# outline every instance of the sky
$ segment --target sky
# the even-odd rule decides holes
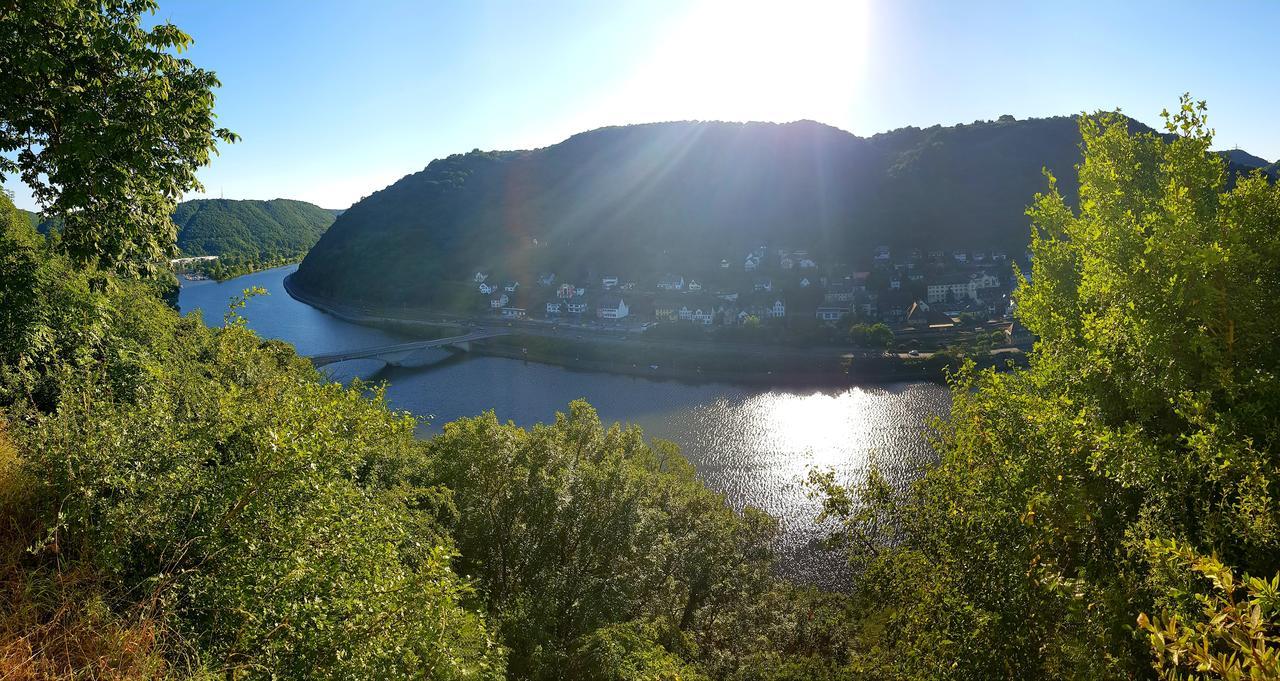
[[[1273,45],[1280,28],[1280,3],[1266,0],[1214,3],[1166,1],[984,2],[980,0],[784,0],[539,0],[376,0],[369,2],[317,0],[162,0],[154,21],[172,21],[196,39],[186,57],[218,74],[217,123],[241,134],[242,142],[226,146],[200,174],[206,196],[245,199],[293,198],[340,209],[443,156],[475,149],[524,149],[552,145],[577,132],[608,125],[669,120],[817,120],[863,136],[905,126],[953,125],[1010,114],[1022,118],[1118,109],[1153,126],[1184,91],[1207,101],[1218,148],[1239,147],[1273,162],[1280,157],[1280,79]],[[12,178],[5,182],[21,208],[37,209],[25,188]]]

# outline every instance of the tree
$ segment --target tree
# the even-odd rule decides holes
[[[856,346],[865,348],[886,349],[893,343],[894,335],[891,329],[883,323],[879,322],[872,324],[855,324],[850,327],[848,334],[849,342]]]
[[[156,0],[124,0],[108,3],[66,2],[62,0],[26,0],[0,7],[0,151],[15,153],[17,158],[0,157],[0,179],[17,174],[28,185],[47,216],[63,221],[60,245],[80,262],[94,262],[121,272],[148,273],[172,253],[176,233],[170,215],[183,192],[200,188],[195,172],[208,161],[217,141],[232,142],[237,136],[214,125],[212,89],[220,84],[213,74],[178,56],[192,39],[167,22],[145,30],[142,16],[156,11]]]
[[[1164,622],[1205,622],[1206,586],[1166,567],[1150,547],[1169,541],[1217,559],[1230,571],[1269,576],[1280,570],[1280,487],[1274,444],[1280,435],[1280,357],[1271,346],[1280,332],[1280,280],[1273,275],[1280,252],[1280,190],[1257,174],[1227,183],[1226,165],[1212,150],[1203,104],[1184,98],[1178,111],[1166,115],[1168,136],[1130,132],[1124,118],[1105,113],[1080,119],[1085,161],[1079,167],[1081,210],[1072,210],[1052,179],[1030,208],[1034,277],[1017,290],[1018,319],[1039,337],[1026,372],[961,370],[954,378],[952,414],[934,434],[940,462],[903,494],[885,493],[871,481],[846,497],[828,487],[827,512],[844,523],[840,536],[862,570],[858,582],[867,620],[884,623],[853,648],[871,651],[865,664],[889,664],[898,675],[940,678],[1133,678],[1151,674],[1149,642],[1133,634],[1139,613],[1153,613]]]

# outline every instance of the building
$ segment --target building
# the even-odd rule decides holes
[[[874,260],[878,263],[886,263],[890,260],[891,252],[889,247],[884,245],[876,247],[874,254]]]
[[[588,307],[585,294],[579,291],[575,296],[567,300],[566,305],[566,311],[570,314],[583,314],[587,312]]]
[[[505,293],[500,293],[490,299],[490,303],[491,309],[499,309],[507,305],[510,301],[509,296]]]
[[[827,288],[824,295],[824,303],[830,304],[845,303],[852,301],[855,293],[853,287],[850,283],[843,281],[837,281],[830,284]]]
[[[483,283],[488,279],[488,274],[478,271],[475,274],[473,279],[475,283]]]
[[[514,293],[519,286],[519,281],[509,281],[504,283],[503,290],[508,293]]]
[[[561,314],[564,306],[564,302],[558,299],[547,302],[545,308],[546,314],[549,316],[553,316]]]
[[[549,286],[553,285],[556,279],[556,273],[546,272],[548,273],[541,273],[538,277],[538,284],[542,286]]]
[[[753,291],[762,291],[771,292],[773,289],[773,284],[770,278],[763,278],[754,280],[753,285]]]
[[[489,295],[493,293],[496,289],[495,287],[490,285],[486,283],[480,283],[478,287],[479,292],[484,295]]]
[[[654,303],[654,315],[655,319],[669,321],[674,321],[678,319],[678,311],[680,307],[680,302],[675,298],[668,297],[664,298],[659,297]]]
[[[930,304],[941,303],[964,299],[971,299],[973,296],[971,292],[970,281],[967,276],[953,275],[926,284],[926,301]]]
[[[926,299],[927,303],[937,303],[967,299],[975,301],[980,300],[987,291],[999,289],[1000,283],[998,278],[986,272],[980,272],[968,275],[954,275],[929,283],[926,288],[927,294]]]
[[[696,280],[691,279],[687,284],[687,290],[691,292],[699,292],[703,290],[703,286]]]
[[[501,316],[510,319],[519,319],[525,317],[527,312],[524,308],[514,307],[501,307]]]
[[[816,314],[816,318],[825,322],[837,322],[843,317],[849,313],[849,308],[842,306],[824,305],[817,308]]]
[[[557,288],[556,297],[565,300],[571,299],[578,294],[578,290],[573,284],[566,283]]]
[[[619,285],[619,278],[616,276],[604,276],[601,281],[602,287],[606,290],[610,290]]]
[[[772,318],[783,318],[786,314],[786,307],[785,302],[780,298],[774,300],[772,304],[767,307],[765,311],[766,316]]]
[[[683,290],[685,286],[685,281],[682,276],[669,274],[662,277],[657,284],[657,288],[661,290],[676,291]]]
[[[618,296],[606,296],[601,299],[597,309],[597,313],[600,318],[613,320],[626,318],[629,313],[629,308],[623,299]]]

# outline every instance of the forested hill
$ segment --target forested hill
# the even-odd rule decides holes
[[[301,257],[314,245],[342,211],[338,209],[325,209],[306,202],[284,199],[261,200],[198,199],[179,203],[171,217],[178,228],[177,241],[179,253],[184,256],[216,255],[242,262],[270,262]],[[20,210],[43,234],[60,229],[57,219],[43,220],[38,213]]]
[[[199,199],[180,203],[172,216],[178,228],[178,246],[183,255],[229,255],[266,260],[301,256],[308,250],[335,220],[335,211],[304,202],[284,199],[264,200]]]
[[[17,209],[20,214],[27,219],[33,227],[38,227],[41,221],[39,214],[34,212],[23,209]]]
[[[578,134],[556,145],[532,151],[472,152],[442,159],[351,206],[306,257],[292,284],[315,296],[377,300],[431,298],[437,280],[460,278],[479,267],[553,270],[568,275],[608,270],[620,274],[664,268],[694,268],[726,258],[735,263],[756,246],[803,248],[832,260],[856,262],[877,245],[949,248],[1003,248],[1021,254],[1030,229],[1024,211],[1032,196],[1047,186],[1041,168],[1052,170],[1070,200],[1074,200],[1080,137],[1075,117],[1020,120],[1006,118],[951,127],[905,128],[865,138],[815,122],[769,123],[675,122],[605,128]]]

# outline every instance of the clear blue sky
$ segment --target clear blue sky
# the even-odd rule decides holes
[[[224,85],[216,94],[219,122],[242,135],[243,142],[229,146],[201,174],[209,196],[233,198],[296,198],[339,209],[444,155],[474,149],[532,148],[552,144],[575,132],[605,125],[671,119],[780,120],[812,118],[864,136],[906,125],[952,124],[1012,114],[1020,118],[1118,108],[1150,124],[1185,91],[1208,101],[1219,148],[1238,146],[1272,161],[1280,157],[1280,80],[1274,45],[1280,30],[1280,2],[1074,2],[876,1],[764,3],[720,0],[389,1],[368,2],[162,0],[158,20],[171,20],[196,38],[189,57],[218,74]],[[35,208],[23,187],[10,180],[20,206]]]

